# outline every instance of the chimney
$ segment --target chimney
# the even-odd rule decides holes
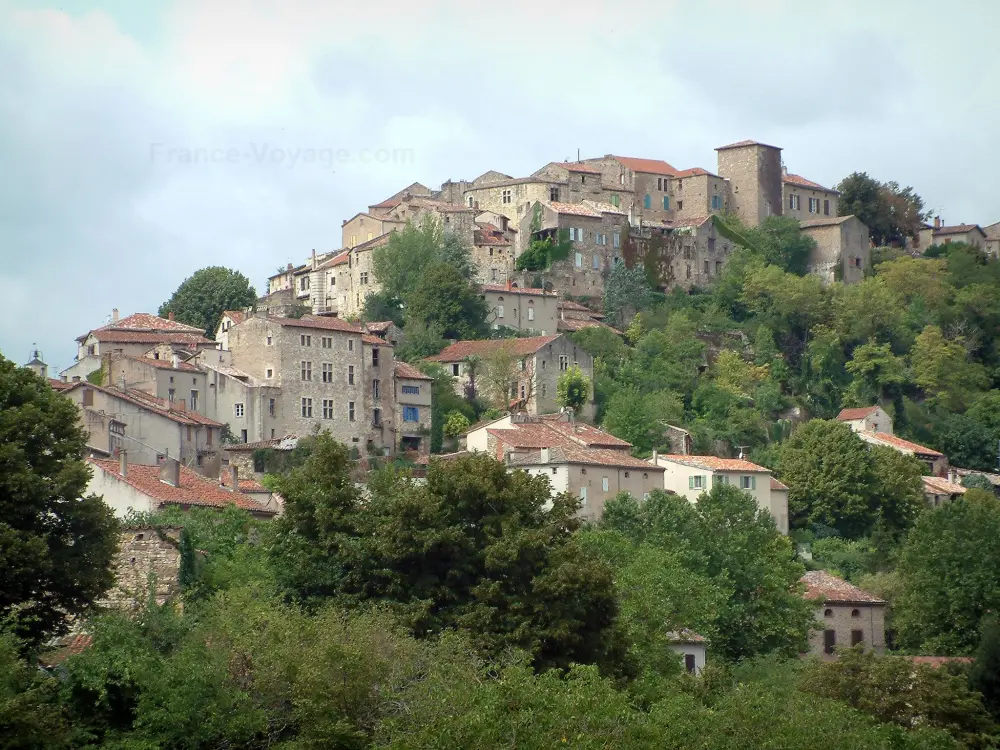
[[[118,308],[114,308],[112,311],[112,323],[116,323],[119,322],[119,312]]]
[[[293,270],[293,264],[288,262],[286,270],[289,271],[289,272]]]
[[[231,488],[233,492],[239,492],[238,479],[238,468],[235,464],[231,464],[229,469]]]
[[[540,448],[540,463],[544,464],[548,464],[550,461],[550,448]]]
[[[180,465],[178,460],[171,458],[167,456],[160,465],[159,480],[173,487],[179,487],[180,481]]]
[[[315,249],[312,249],[311,260],[311,266],[312,270],[316,270],[317,264],[316,257],[316,253]]]
[[[940,216],[936,216],[934,220],[934,228],[938,229],[942,225]]]
[[[174,315],[173,311],[169,311],[168,314],[168,320],[170,321],[174,321]]]
[[[658,451],[654,450],[652,452],[651,463],[654,465],[658,465]]]
[[[119,450],[119,472],[121,477],[126,478],[128,473],[127,452],[124,450]]]
[[[179,368],[179,357],[176,353],[172,353],[172,366],[175,370]]]

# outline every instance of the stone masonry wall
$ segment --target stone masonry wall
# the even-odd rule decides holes
[[[180,551],[179,546],[181,529],[176,527],[159,527],[144,526],[124,528],[121,533],[119,551],[114,562],[115,584],[101,605],[115,608],[136,609],[144,607],[152,592],[157,605],[161,606],[179,594]]]

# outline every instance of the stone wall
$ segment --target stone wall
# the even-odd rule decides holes
[[[115,608],[136,609],[144,607],[152,594],[157,605],[162,605],[178,596],[180,592],[179,576],[181,563],[180,546],[181,527],[125,527],[121,533],[119,550],[114,562],[115,584],[101,605]]]
[[[782,182],[781,149],[751,142],[747,145],[717,150],[719,175],[729,180],[731,195],[730,206],[748,226],[756,226],[769,215],[782,215]]]
[[[712,283],[722,271],[735,245],[719,233],[713,222],[709,220],[697,226],[679,227],[669,229],[651,228],[634,229],[630,232],[623,254],[626,263],[630,266],[643,266],[647,271],[648,275],[658,280],[657,287],[666,292],[677,286],[689,291],[694,286],[705,287]]]
[[[824,630],[832,630],[835,634],[835,646],[842,648],[850,648],[852,631],[860,630],[866,649],[872,649],[881,654],[885,648],[884,622],[885,604],[851,604],[829,603],[817,608],[816,617],[820,628],[810,634],[809,649],[810,653],[827,660],[835,658],[835,655],[829,655],[824,652]]]

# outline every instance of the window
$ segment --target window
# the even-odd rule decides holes
[[[510,189],[504,189],[502,192],[502,204],[510,204],[512,201],[512,195]]]
[[[242,418],[244,415],[244,403],[234,403],[234,416],[237,418]]]
[[[354,349],[354,340],[352,339],[348,339],[348,351],[353,353]]]
[[[452,363],[452,375],[456,377],[460,375],[460,363]]]
[[[833,610],[831,609],[825,609],[824,613],[824,617],[832,617],[833,615]]]
[[[419,422],[419,411],[417,407],[411,406],[404,406],[403,411],[403,422]]]
[[[379,367],[379,348],[372,348],[372,367]]]
[[[582,253],[578,252],[575,255],[575,266],[578,268],[582,267],[583,258]]]
[[[793,210],[800,208],[800,197],[794,194],[789,196],[789,208]]]
[[[169,389],[168,390],[168,401],[170,402],[174,402],[175,398],[175,389],[171,388]],[[86,402],[85,405],[87,405]]]
[[[808,213],[819,213],[819,199],[813,198],[809,198],[808,203]]]
[[[351,235],[350,240],[350,246],[352,247],[356,246],[356,235]]]
[[[593,257],[592,262],[593,269],[597,270],[600,269],[600,256],[595,254]]]
[[[678,180],[677,184],[677,188],[678,192],[683,190],[683,182],[682,180]]]
[[[301,361],[300,366],[300,375],[302,381],[311,381],[312,364],[311,361]]]
[[[694,475],[689,477],[689,489],[706,489],[706,479],[705,475]]]
[[[549,199],[553,202],[559,202],[559,189],[556,187],[550,187],[550,194]]]
[[[564,371],[568,369],[569,363],[569,355],[559,355],[559,367],[560,371]]]
[[[722,270],[722,262],[720,261],[716,261],[715,266],[715,271],[716,275],[720,274]]]
[[[853,647],[859,644],[864,644],[863,631],[859,630],[851,630],[851,646]]]
[[[690,279],[691,277],[691,265],[687,263],[686,268],[686,278]]]
[[[355,414],[355,402],[351,400],[348,404],[349,421],[353,422],[356,419]]]
[[[380,397],[380,379],[372,379],[372,395],[373,399],[378,400]]]
[[[271,346],[273,342],[271,334],[266,335],[266,346]]]
[[[602,480],[602,491],[604,492],[608,492],[609,490],[609,478],[607,477],[603,477]]]
[[[706,275],[710,275],[710,262],[706,259],[703,264],[704,274]]]
[[[586,508],[587,504],[587,487],[581,487],[579,495],[581,500],[581,505]]]
[[[402,385],[402,393],[410,395],[419,395],[420,391],[419,386],[409,385]]]
[[[657,190],[662,192],[663,188],[663,179],[661,178],[657,178]]]
[[[276,409],[276,400],[273,398],[269,398],[268,411],[270,417],[274,417]]]
[[[677,209],[679,210],[683,210],[683,202],[682,200],[678,200],[677,205]]]
[[[644,194],[643,204],[645,209],[651,209],[651,198],[650,194]]]
[[[616,207],[616,208],[620,206],[620,196],[617,194],[612,194],[610,201],[612,205]]]
[[[332,348],[332,337],[321,337],[321,347],[328,349]]]
[[[325,419],[333,419],[333,415],[334,403],[332,399],[322,399],[322,417]]]
[[[530,322],[534,320],[534,310],[533,303],[529,302],[529,305],[527,311],[527,318]]]
[[[862,266],[862,260],[860,256],[854,258],[854,263],[855,267],[861,268]]]
[[[595,233],[595,245],[607,245],[607,235],[603,233]]]
[[[372,232],[368,232],[367,235],[367,240],[369,241],[373,238],[373,234]]]
[[[572,241],[582,241],[583,237],[583,233],[581,228],[573,227],[569,227],[569,239]]]
[[[368,284],[368,272],[361,272],[359,275],[359,280],[360,284],[364,285]]]
[[[312,398],[301,398],[301,416],[305,418],[312,418]]]
[[[467,206],[469,207],[473,207],[473,197],[468,195],[467,200]]]
[[[829,216],[830,214],[830,202],[827,198],[823,201],[824,207],[824,212],[823,210],[824,215]]]
[[[198,398],[199,392],[196,390],[190,390],[190,410],[197,410],[198,402]]]
[[[836,634],[835,630],[824,630],[824,653],[833,655],[836,643]]]
[[[553,467],[552,470],[552,474],[555,475],[558,473],[558,469],[557,467]]]
[[[662,202],[663,210],[669,210],[670,206],[670,200],[668,195],[664,195],[662,198]]]
[[[269,379],[273,378],[273,369],[271,368],[267,368],[265,372],[266,378]]]
[[[684,654],[685,664],[685,668],[687,672],[693,674],[696,670],[696,660],[694,654]]]
[[[309,276],[303,276],[300,280],[300,291],[307,291],[310,287],[310,280]]]
[[[348,365],[348,384],[353,386],[355,382],[354,379],[354,365]]]
[[[333,383],[333,363],[322,363],[322,383]]]
[[[504,316],[504,305],[499,303],[496,309],[497,311],[497,317],[501,320]]]
[[[492,268],[491,271],[491,281],[496,282],[498,279],[498,273],[496,268]],[[492,248],[490,252],[492,256]]]
[[[711,198],[711,208],[717,210],[722,208],[722,197],[718,195],[713,195]]]
[[[621,236],[619,232],[614,232],[612,238],[612,243],[614,248],[620,248],[620,238]]]
[[[542,383],[541,388],[541,395],[543,399],[548,397],[547,396],[547,385],[544,383]]]
[[[311,335],[300,334],[300,346],[311,346]]]
[[[851,613],[852,618],[853,617],[860,617],[860,611],[857,609],[853,609]]]
[[[380,427],[382,423],[381,416],[381,408],[374,408],[373,411],[372,418],[373,426]],[[368,441],[369,447],[370,449],[372,445],[372,441]]]
[[[754,490],[756,485],[755,481],[755,477],[752,475],[745,475],[740,477],[740,489],[747,490]]]

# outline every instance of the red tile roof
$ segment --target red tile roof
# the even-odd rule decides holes
[[[601,170],[598,168],[585,163],[577,162],[553,162],[552,164],[555,166],[561,167],[571,172],[577,172],[591,174],[601,174]]]
[[[85,387],[97,390],[138,407],[159,415],[183,425],[196,426],[222,427],[222,423],[210,419],[196,412],[181,408],[178,403],[172,403],[165,399],[161,399],[139,390],[129,389],[124,391],[114,387],[99,386],[86,382],[81,381],[70,385],[67,391]]]
[[[70,634],[57,640],[50,649],[39,655],[38,660],[41,665],[50,668],[60,664],[70,657],[81,653],[93,643],[93,637],[88,634]]]
[[[260,493],[271,492],[263,485],[254,479],[248,479],[238,478],[240,492],[247,493]],[[231,477],[228,472],[224,472],[220,478],[220,484],[225,487],[231,487]]]
[[[979,225],[961,224],[959,225],[947,226],[938,228],[934,230],[934,235],[962,234],[977,230],[985,236],[985,233]]]
[[[394,365],[396,377],[401,379],[416,380],[422,380],[431,381],[433,378],[423,373],[415,367],[405,362],[400,361],[396,361]]]
[[[141,330],[157,332],[174,332],[204,333],[201,329],[172,320],[146,313],[134,313],[116,322],[110,323],[95,330]]]
[[[875,412],[880,407],[876,406],[868,406],[870,407],[854,408],[845,408],[837,415],[836,419],[840,421],[851,421],[860,420]]]
[[[242,310],[228,310],[224,311],[223,315],[228,317],[232,320],[234,324],[238,324],[243,322],[247,318],[247,313]]]
[[[549,415],[542,415],[539,420],[550,429],[554,430],[574,443],[593,448],[611,448],[628,449],[632,447],[630,443],[596,427],[582,422],[576,421],[571,422],[566,420],[559,413]]]
[[[266,319],[284,327],[292,327],[311,328],[351,333],[359,335],[363,333],[361,328],[340,318],[306,315],[299,319],[277,316],[270,316]]]
[[[73,386],[73,383],[51,378],[48,378],[48,383],[54,390],[59,391],[63,391]]]
[[[662,473],[664,469],[632,456],[628,452],[604,449],[594,449],[579,447],[564,446],[550,447],[550,454],[548,463],[565,463],[636,469],[648,472]],[[541,463],[541,451],[533,451],[520,455],[512,455],[511,463],[515,465],[536,465]]]
[[[524,356],[535,353],[545,346],[556,340],[559,336],[543,336],[524,338],[463,341],[457,342],[447,347],[440,354],[426,358],[430,361],[445,362],[459,362],[469,356],[484,356],[505,345],[511,347],[514,356]]]
[[[677,179],[694,176],[708,176],[717,177],[719,176],[702,168],[690,168],[685,170],[677,171],[673,176]]]
[[[557,296],[555,292],[549,291],[539,288],[508,286],[505,284],[482,284],[480,289],[484,292],[496,292],[517,295],[543,296],[552,297]]]
[[[548,204],[554,211],[560,214],[578,216],[592,218],[601,218],[601,212],[580,204],[573,204],[549,201]]]
[[[742,459],[723,458],[711,456],[664,454],[658,458],[691,467],[714,471],[734,471],[771,473],[769,469]]]
[[[577,421],[569,422],[561,415],[546,415],[529,422],[514,423],[507,427],[487,427],[487,433],[497,438],[498,442],[514,448],[544,448],[563,447],[567,448],[608,449],[627,452],[631,444],[593,426]],[[498,453],[502,454],[502,446],[498,446]]]
[[[924,487],[924,491],[934,494],[943,494],[952,495],[963,494],[967,491],[964,486],[951,482],[944,478],[929,476],[923,476],[922,480]]]
[[[499,228],[490,223],[482,222],[477,222],[474,232],[474,240],[473,244],[479,246],[508,246],[513,243],[503,233]]]
[[[275,514],[258,503],[245,497],[240,493],[224,489],[215,481],[208,479],[181,465],[179,486],[175,487],[160,479],[160,467],[132,464],[127,465],[127,476],[122,477],[119,472],[119,461],[89,458],[87,462],[104,471],[106,476],[127,483],[160,505],[198,506],[224,508],[231,504],[252,512],[267,514]]]
[[[839,194],[837,191],[814,182],[795,174],[787,173],[783,177],[783,182],[795,185],[801,187],[830,193]]]
[[[862,603],[885,604],[885,601],[823,570],[816,570],[807,572],[800,580],[807,587],[806,598],[819,600],[830,603],[841,603],[845,604]]]
[[[159,369],[186,371],[189,372],[199,372],[198,368],[186,362],[179,361],[176,367],[174,367],[172,360],[164,359],[155,359],[151,357],[129,356],[124,357],[124,358]]]
[[[903,439],[896,436],[881,432],[874,433],[870,432],[862,433],[889,446],[901,450],[923,455],[937,457],[943,457],[943,454],[937,451]]]
[[[780,147],[776,147],[753,140],[744,140],[718,147],[714,150],[718,151],[735,148],[740,148],[748,146],[761,146],[769,148],[777,148],[781,151]]]
[[[350,250],[346,250],[335,255],[331,258],[318,265],[319,270],[338,266],[348,262],[349,254]]]
[[[207,344],[215,345],[215,342],[199,334],[176,332],[156,332],[110,329],[97,329],[83,336],[80,340],[84,340],[91,335],[99,342],[114,343],[128,343],[151,344],[166,343],[191,345],[195,346]]]
[[[673,175],[677,170],[667,162],[661,160],[616,156],[612,156],[623,165],[634,172],[647,173],[661,175]]]
[[[790,489],[781,482],[772,476],[770,480],[770,489],[773,491],[787,491]]]

